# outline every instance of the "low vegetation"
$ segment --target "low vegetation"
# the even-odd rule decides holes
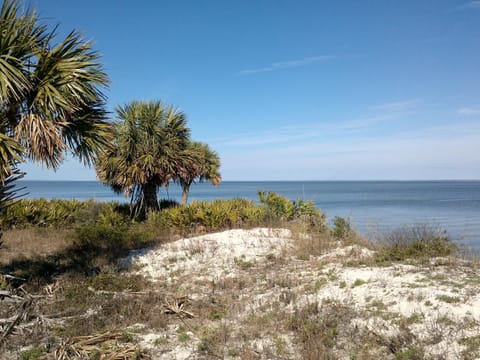
[[[447,312],[453,306],[467,309],[478,297],[475,290],[480,281],[474,270],[476,263],[462,261],[456,246],[445,234],[427,226],[405,227],[389,233],[380,241],[367,241],[354,231],[348,219],[335,218],[329,228],[324,214],[307,201],[291,201],[275,193],[260,191],[258,203],[242,199],[191,202],[190,206],[163,201],[160,212],[150,213],[144,221],[132,221],[128,206],[122,204],[55,200],[21,200],[7,208],[1,218],[4,234],[4,248],[0,250],[0,348],[10,359],[84,358],[169,359],[181,353],[201,358],[258,359],[290,358],[318,359],[318,353],[327,359],[398,359],[451,358],[440,355],[443,344],[455,343],[456,355],[473,360],[477,355],[479,319],[466,311],[461,317],[454,318]],[[210,233],[234,229],[249,229],[266,242],[258,243],[229,234],[216,237]],[[132,256],[141,256],[147,248],[159,248],[156,263],[137,263]],[[271,230],[259,233],[258,227],[289,229],[289,233]],[[418,304],[412,313],[402,311],[409,303]]]

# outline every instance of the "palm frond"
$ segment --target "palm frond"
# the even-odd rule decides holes
[[[0,216],[2,215],[9,205],[10,206],[19,198],[25,195],[27,193],[18,193],[25,189],[25,187],[17,188],[15,182],[24,177],[25,173],[21,172],[18,168],[15,167],[10,170],[10,175],[0,181]]]
[[[16,163],[21,162],[22,158],[22,154],[24,149],[18,142],[11,138],[6,134],[0,133],[0,181],[5,178],[12,175],[12,164]]]
[[[57,124],[49,120],[43,119],[40,116],[32,114],[26,114],[22,116],[15,130],[15,138],[24,148],[27,156],[31,159],[45,164],[47,167],[56,169],[64,158],[65,144],[62,137],[62,129],[60,124]]]

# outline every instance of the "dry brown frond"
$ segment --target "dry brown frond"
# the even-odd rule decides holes
[[[56,169],[64,158],[63,154],[66,149],[66,145],[62,136],[61,125],[52,121],[44,119],[35,114],[23,114],[20,121],[15,129],[15,138],[26,150],[29,157],[44,164],[48,167]]]

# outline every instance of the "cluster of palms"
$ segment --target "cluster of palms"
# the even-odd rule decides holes
[[[131,196],[132,204],[136,214],[158,209],[157,193],[160,186],[167,186],[172,181],[180,183],[184,191],[183,201],[187,199],[189,186],[196,180],[210,180],[216,185],[220,180],[218,155],[205,144],[192,142],[184,113],[157,101],[147,102],[133,102],[117,109],[117,120],[111,123],[105,110],[105,96],[102,90],[108,86],[108,77],[99,61],[99,54],[74,31],[55,44],[56,29],[50,30],[39,19],[34,11],[21,9],[17,0],[4,0],[0,15],[0,200],[12,198],[11,182],[19,178],[18,164],[26,159],[36,161],[56,170],[69,152],[88,165],[95,165],[100,180],[114,189]]]
[[[125,193],[131,197],[132,213],[135,217],[144,216],[146,211],[158,210],[157,192],[160,187],[167,187],[171,181],[181,184],[183,190],[182,203],[186,203],[190,186],[196,180],[210,180],[215,186],[222,180],[219,172],[220,162],[218,155],[206,144],[192,141],[190,137],[190,130],[186,125],[186,119],[185,114],[174,107],[166,105],[159,101],[142,102],[134,101],[124,106],[116,109],[118,119],[114,126],[114,136],[112,144],[99,154],[96,164],[97,176],[102,182],[110,185],[115,191]]]

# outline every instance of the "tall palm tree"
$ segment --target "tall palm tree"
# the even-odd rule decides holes
[[[111,126],[106,120],[105,97],[101,89],[108,85],[108,78],[98,60],[100,55],[92,49],[92,43],[84,42],[78,33],[73,31],[60,42],[55,43],[56,29],[50,30],[40,22],[35,12],[30,10],[21,10],[17,0],[4,0],[0,12],[0,182],[15,172],[16,164],[26,158],[42,163],[48,167],[56,169],[63,160],[66,152],[71,152],[86,164],[91,164],[101,148],[109,143],[111,136]]]
[[[179,174],[176,180],[179,182],[182,188],[182,197],[181,201],[183,205],[187,203],[190,187],[195,181],[210,181],[215,186],[219,185],[221,181],[220,166],[220,159],[217,153],[211,149],[207,144],[200,142],[191,142],[186,150],[189,155],[186,159],[187,163],[185,166],[186,170]]]
[[[124,193],[131,198],[132,217],[144,217],[148,211],[155,211],[159,210],[157,194],[160,187],[167,186],[169,182],[187,170],[184,165],[188,163],[189,153],[185,151],[189,142],[190,130],[187,126],[185,114],[174,107],[166,105],[159,101],[133,101],[124,106],[116,107],[117,120],[114,126],[114,139],[111,147],[106,149],[101,155],[96,165],[97,175],[100,181],[110,186],[118,193]]]

